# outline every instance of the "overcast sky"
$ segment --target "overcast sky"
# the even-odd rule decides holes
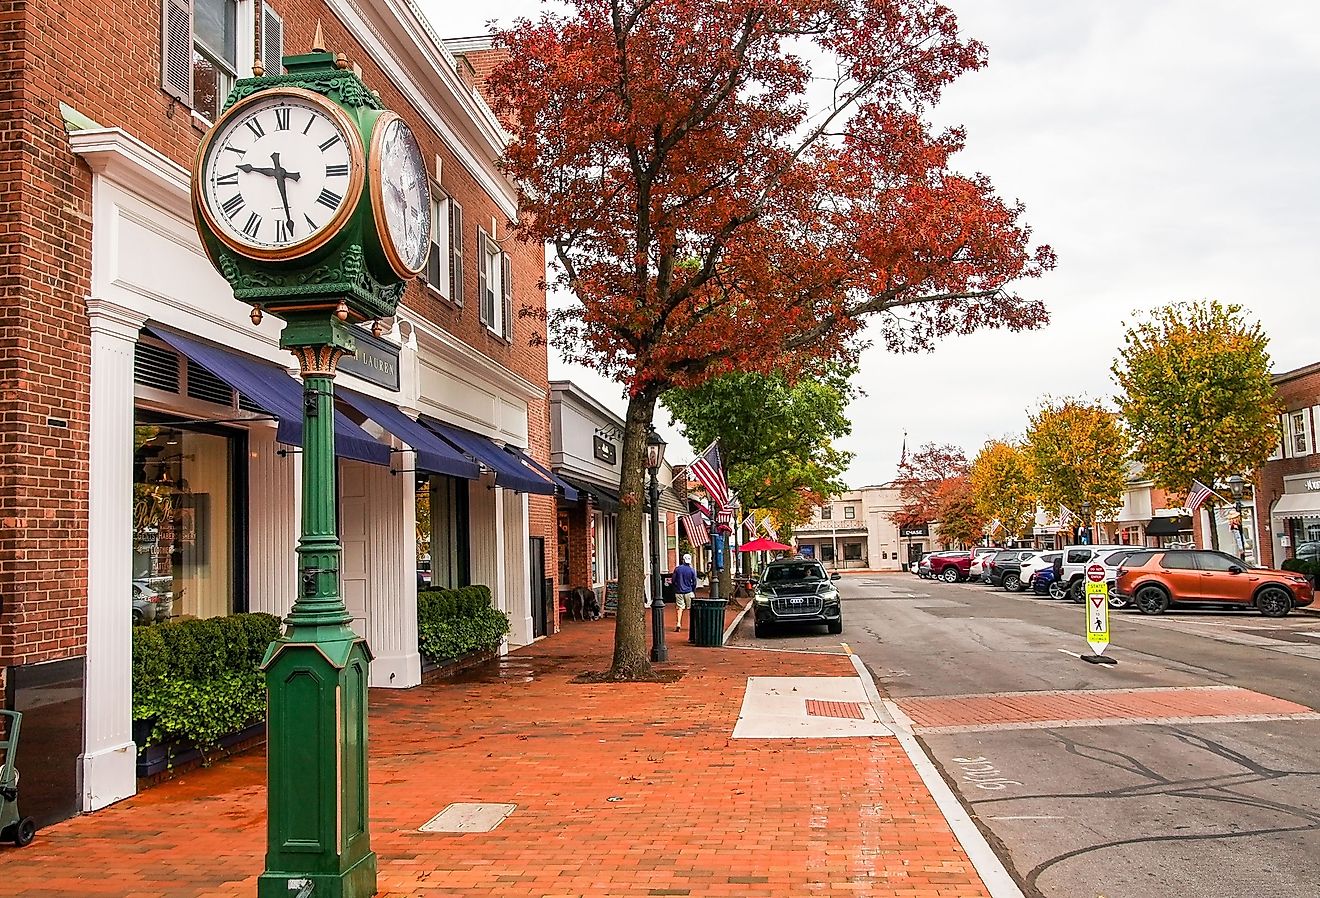
[[[1320,6],[1315,0],[1088,0],[947,0],[967,33],[989,44],[990,65],[951,86],[933,117],[938,124],[965,124],[969,147],[953,163],[959,170],[987,172],[1004,198],[1022,198],[1037,236],[1057,250],[1059,268],[1022,289],[1046,301],[1052,320],[1047,329],[1027,334],[989,332],[945,340],[932,354],[895,356],[878,347],[865,352],[857,384],[867,393],[852,406],[853,435],[841,445],[857,454],[846,480],[854,487],[892,478],[905,431],[909,447],[928,441],[956,443],[973,456],[986,439],[1022,433],[1029,411],[1046,395],[1113,397],[1110,367],[1130,312],[1181,299],[1215,298],[1245,306],[1266,326],[1276,371],[1320,361],[1320,304],[1315,286],[1320,222]],[[442,0],[419,0],[444,37],[482,33],[491,18],[505,22],[540,10],[539,0],[493,0],[471,5]],[[551,378],[573,378],[620,412],[625,406],[620,388],[560,363],[551,347]]]

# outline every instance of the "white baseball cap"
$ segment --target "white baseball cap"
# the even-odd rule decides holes
[[[692,560],[692,556],[689,554],[684,554],[682,557],[682,563],[691,564]]]

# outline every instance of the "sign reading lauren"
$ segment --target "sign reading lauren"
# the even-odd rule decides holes
[[[398,391],[400,386],[399,362],[400,352],[398,348],[387,341],[372,335],[362,328],[355,328],[354,336],[356,347],[354,354],[350,355],[346,354],[339,360],[339,369],[372,383],[393,391]]]

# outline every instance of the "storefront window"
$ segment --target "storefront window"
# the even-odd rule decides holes
[[[132,607],[134,624],[148,625],[179,618],[206,618],[227,615],[244,608],[243,579],[236,574],[242,567],[242,550],[236,518],[238,483],[236,460],[243,458],[243,438],[223,431],[173,423],[155,423],[145,415],[136,422],[134,440]]]
[[[417,588],[421,590],[433,588],[451,589],[470,584],[468,533],[467,481],[444,475],[420,475],[416,481],[416,534]]]
[[[861,551],[862,547],[860,543],[845,543],[843,547],[844,551],[844,561],[860,561],[862,556]]]
[[[565,510],[559,510],[557,516],[557,533],[559,584],[568,584],[572,581],[570,548],[569,544],[571,536],[571,526],[569,512]]]

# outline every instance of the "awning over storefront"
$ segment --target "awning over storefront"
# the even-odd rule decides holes
[[[572,486],[517,447],[505,446],[505,451],[521,462],[546,478],[556,485],[562,493],[562,498],[569,502],[576,502],[579,498],[578,491]]]
[[[1272,516],[1283,518],[1320,518],[1320,492],[1308,492],[1304,493],[1286,493],[1277,501],[1272,510]]]
[[[219,379],[277,420],[277,441],[301,447],[303,440],[303,386],[299,381],[277,366],[251,356],[199,340],[153,324],[146,329],[172,348]],[[390,448],[374,439],[340,412],[335,411],[335,447],[337,456],[384,466],[390,465]]]
[[[1190,516],[1169,516],[1167,517],[1155,517],[1146,525],[1145,530],[1147,536],[1174,536],[1193,530]]]
[[[354,409],[409,445],[416,454],[416,470],[468,479],[479,479],[480,467],[468,459],[428,428],[402,412],[397,406],[347,389],[336,389],[336,396]]]
[[[527,467],[488,438],[423,415],[419,420],[446,440],[462,453],[494,471],[496,485],[507,489],[541,495],[555,495],[556,485],[535,471]]]
[[[591,496],[597,508],[604,512],[611,513],[617,512],[620,506],[619,495],[617,491],[596,484],[583,481],[560,474],[561,478],[576,488],[579,494],[586,494]]]

